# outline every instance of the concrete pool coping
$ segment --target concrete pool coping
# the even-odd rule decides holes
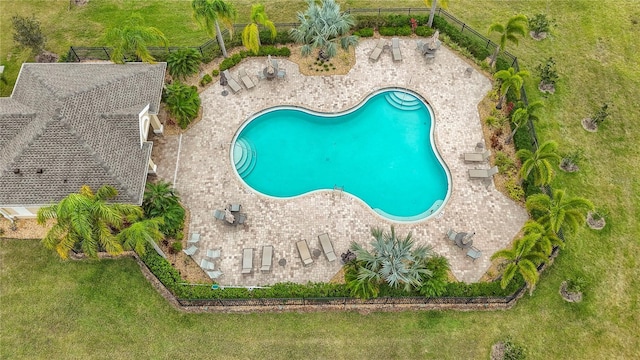
[[[224,285],[262,285],[284,282],[328,281],[342,268],[339,261],[329,262],[321,256],[311,266],[303,267],[295,248],[295,241],[306,239],[312,251],[321,247],[316,236],[328,232],[337,256],[346,251],[352,241],[368,245],[371,240],[370,227],[380,227],[387,230],[393,223],[400,237],[411,231],[416,244],[433,246],[433,250],[450,261],[453,275],[462,282],[477,282],[490,266],[490,257],[494,252],[507,246],[528,218],[525,210],[496,190],[490,182],[469,179],[467,172],[470,168],[489,168],[488,164],[464,164],[461,153],[470,151],[483,139],[477,105],[491,88],[490,80],[477,71],[466,74],[469,64],[445,47],[441,47],[434,61],[428,64],[415,49],[415,39],[405,38],[400,40],[404,61],[394,63],[387,51],[374,63],[368,61],[368,55],[375,45],[374,39],[361,41],[356,50],[356,63],[347,75],[305,76],[300,74],[297,65],[285,59],[277,59],[287,73],[285,81],[260,81],[255,88],[226,96],[222,95],[223,88],[217,83],[202,93],[203,119],[181,136],[167,136],[156,139],[153,151],[159,178],[168,181],[176,180],[175,185],[191,214],[189,231],[201,233],[200,250],[193,257],[198,263],[208,249],[221,248],[223,252],[215,267],[225,274],[217,280]],[[253,114],[265,108],[280,105],[300,106],[323,112],[342,110],[352,107],[373,91],[392,86],[407,88],[421,95],[431,105],[435,118],[435,144],[451,176],[451,195],[440,216],[412,224],[399,224],[384,220],[361,202],[338,191],[323,191],[292,199],[275,199],[259,196],[244,186],[237,176],[229,155],[231,143],[239,127]],[[259,249],[264,245],[274,245],[274,264],[285,258],[285,266],[274,265],[270,273],[255,271],[248,275],[241,275],[242,248],[254,248],[254,264],[258,264],[261,255]],[[240,203],[248,216],[247,225],[240,227],[227,226],[213,218],[213,210],[224,208],[227,203]],[[445,236],[448,229],[476,233],[473,244],[484,253],[474,262]],[[246,59],[230,71],[244,70],[254,75],[263,66],[264,58]]]

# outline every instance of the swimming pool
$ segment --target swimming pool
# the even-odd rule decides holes
[[[433,118],[431,109],[417,94],[403,89],[383,89],[370,95],[357,106],[344,112],[331,114],[284,106],[267,109],[250,118],[237,133],[233,142],[231,158],[240,178],[253,190],[263,195],[281,198],[295,197],[319,190],[340,190],[359,198],[378,214],[388,219],[402,222],[422,220],[436,214],[449,197],[450,176],[433,143]]]

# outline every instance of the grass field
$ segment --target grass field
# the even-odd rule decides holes
[[[569,194],[586,197],[607,214],[607,227],[599,232],[582,229],[569,242],[553,266],[543,276],[533,296],[522,299],[514,309],[502,312],[468,312],[372,313],[254,314],[250,315],[184,314],[175,311],[145,282],[133,260],[80,263],[61,263],[34,241],[1,241],[0,246],[0,357],[7,358],[245,358],[423,358],[456,359],[487,358],[491,344],[508,336],[526,347],[530,359],[627,359],[640,357],[640,189],[640,161],[636,148],[640,141],[639,95],[640,89],[640,2],[566,1],[495,1],[451,0],[450,12],[483,33],[494,20],[504,22],[510,15],[546,12],[558,22],[550,39],[539,42],[524,38],[518,47],[508,46],[509,51],[518,55],[522,67],[531,70],[550,55],[556,59],[560,79],[555,95],[540,97],[532,80],[526,85],[530,98],[543,100],[547,106],[537,128],[541,140],[555,139],[563,152],[582,148],[585,159],[579,163],[581,171],[572,175],[559,172],[553,187],[567,189]],[[138,9],[151,25],[160,27],[174,45],[200,44],[207,37],[191,22],[188,1],[90,1],[86,8],[67,10],[68,1],[0,1],[0,33],[9,35],[8,17],[14,13],[38,15],[50,36],[49,49],[59,53],[72,45],[98,45],[102,31],[125,17],[126,10]],[[588,281],[583,304],[569,304],[562,301],[557,293],[561,280],[579,276]],[[604,100],[613,104],[612,114],[597,133],[586,133],[579,120],[590,115]],[[294,12],[304,7],[302,1],[264,1],[273,21],[292,21]],[[341,1],[348,6],[422,6],[422,1],[353,1]],[[1,36],[0,59],[13,52],[10,36]],[[251,1],[238,1],[239,9],[248,9]]]

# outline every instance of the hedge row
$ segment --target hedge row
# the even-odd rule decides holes
[[[269,55],[285,57],[289,57],[291,53],[290,49],[286,47],[277,48],[273,46],[261,46],[257,54],[250,51],[242,51],[227,58],[222,61],[219,67],[219,70],[222,71],[229,69],[238,64],[243,59],[247,57],[256,56],[260,56],[264,57]]]
[[[314,283],[300,284],[288,282],[271,285],[266,289],[227,288],[223,290],[213,290],[210,285],[185,284],[178,271],[165,259],[158,255],[152,247],[148,244],[146,253],[140,257],[150,270],[178,299],[236,299],[259,298],[335,298],[350,297],[350,291],[344,284],[322,283]],[[501,289],[499,282],[479,283],[468,284],[460,282],[448,283],[446,293],[441,297],[487,297],[491,296],[506,297],[516,292],[523,284],[523,279],[516,277],[505,290]],[[401,289],[394,289],[382,284],[379,297],[396,297],[421,296],[417,293],[407,292]]]

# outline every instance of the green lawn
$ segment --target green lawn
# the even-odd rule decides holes
[[[532,359],[640,358],[640,170],[637,146],[640,142],[640,121],[637,96],[640,91],[640,2],[562,1],[490,1],[452,0],[450,11],[483,33],[493,21],[502,21],[519,12],[530,16],[541,11],[552,14],[557,23],[551,38],[539,43],[525,38],[517,48],[510,44],[507,49],[519,57],[521,66],[530,70],[550,55],[556,59],[560,80],[555,94],[542,99],[547,107],[537,128],[541,140],[555,139],[563,152],[582,148],[586,159],[579,163],[581,171],[572,175],[559,172],[553,187],[566,189],[571,194],[585,197],[607,212],[607,226],[601,233],[583,229],[569,241],[554,265],[542,277],[533,297],[525,297],[513,310],[493,312],[358,313],[266,314],[240,315],[212,314],[185,314],[174,311],[146,282],[132,260],[79,263],[61,263],[34,241],[4,241],[0,242],[0,357],[13,358],[217,358],[297,358],[305,356],[324,358],[487,358],[491,344],[509,335],[524,346]],[[38,15],[50,35],[50,49],[60,53],[70,45],[98,45],[101,30],[122,19],[124,11],[136,8],[147,17],[148,24],[162,28],[174,45],[198,44],[206,38],[191,22],[188,1],[90,1],[88,7],[67,11],[68,1],[0,1],[0,32],[10,34],[9,16],[15,12]],[[588,281],[584,302],[576,305],[563,302],[557,293],[561,280],[579,275]],[[593,112],[604,100],[613,103],[612,115],[596,134],[585,132],[579,121]],[[265,1],[273,21],[292,21],[293,13],[305,5],[300,1]],[[12,52],[9,35],[0,37],[0,59]],[[385,1],[341,1],[353,7],[374,6]],[[419,6],[423,1],[397,1],[387,6]],[[527,86],[530,98],[541,98],[531,81]],[[248,9],[251,2],[242,0],[240,8]],[[277,2],[282,13],[271,10]]]

